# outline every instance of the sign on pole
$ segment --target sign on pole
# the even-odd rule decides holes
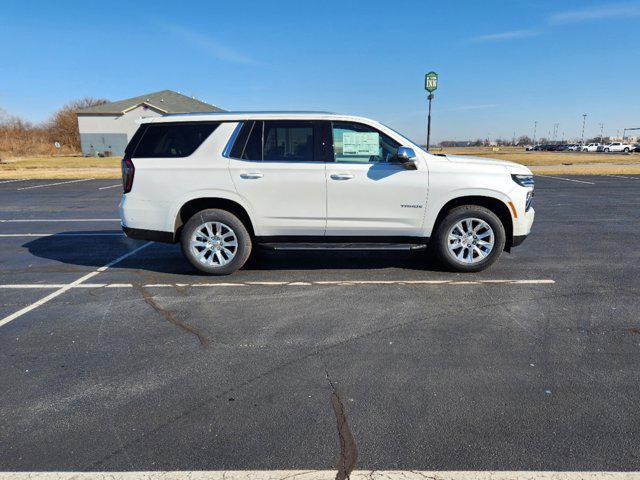
[[[430,93],[431,93],[437,89],[438,75],[437,73],[432,71],[432,72],[427,73],[425,76],[425,90],[426,90]]]

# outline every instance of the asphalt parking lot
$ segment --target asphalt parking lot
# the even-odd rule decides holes
[[[2,470],[25,471],[54,470],[281,470],[354,468],[376,470],[496,470],[623,471],[640,469],[640,399],[640,176],[538,176],[535,204],[537,216],[532,235],[487,272],[464,275],[440,271],[419,255],[402,252],[259,252],[238,274],[223,278],[201,277],[182,258],[178,246],[132,241],[121,236],[117,216],[118,182],[113,180],[61,181],[46,180],[0,181],[0,465]]]

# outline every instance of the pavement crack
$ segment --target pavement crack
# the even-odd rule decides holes
[[[140,292],[145,302],[150,306],[166,320],[170,323],[187,332],[196,336],[203,347],[207,347],[209,344],[209,338],[196,328],[178,319],[168,310],[160,306],[148,290],[140,283],[133,283],[134,288]]]
[[[338,462],[338,471],[336,474],[336,480],[344,480],[348,478],[356,465],[358,456],[358,451],[356,443],[348,423],[345,410],[344,405],[336,388],[329,375],[328,370],[325,369],[325,374],[332,391],[330,398],[331,405],[336,417],[337,427],[340,444],[340,456]]]

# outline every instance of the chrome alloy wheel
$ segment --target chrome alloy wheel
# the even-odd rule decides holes
[[[449,253],[459,262],[469,264],[475,264],[485,259],[493,250],[495,239],[495,235],[493,230],[489,224],[483,220],[476,218],[467,218],[459,221],[449,230],[447,244]]]
[[[205,222],[196,228],[192,235],[189,243],[191,252],[193,256],[196,260],[204,265],[211,267],[220,267],[226,265],[233,260],[238,250],[238,241],[235,233],[230,227],[223,223],[219,222]]]

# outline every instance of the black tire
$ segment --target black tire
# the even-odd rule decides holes
[[[608,148],[606,148],[605,147],[604,152],[608,152],[606,153],[610,152],[610,149]]]
[[[430,241],[430,249],[442,266],[448,270],[458,272],[476,272],[484,270],[497,261],[504,249],[506,238],[504,225],[494,212],[484,207],[473,205],[463,205],[451,210],[436,227],[435,232]],[[484,259],[471,263],[462,262],[450,252],[448,235],[451,229],[462,220],[471,218],[483,220],[493,229],[494,239],[492,251]]]
[[[252,248],[252,242],[251,237],[246,227],[240,219],[226,210],[214,209],[207,209],[196,213],[190,218],[184,226],[181,233],[181,244],[183,255],[195,268],[209,275],[228,275],[240,269],[246,262],[250,255]],[[204,259],[211,259],[210,264],[206,264],[196,258],[196,253],[190,246],[191,239],[197,230],[204,231],[199,228],[208,222],[221,223],[221,236],[226,237],[229,242],[233,243],[232,237],[237,245],[233,246],[229,245],[228,251],[234,253],[233,258],[222,252],[219,252],[223,259],[229,262],[223,265],[217,264],[218,260],[210,247],[203,247],[198,251],[208,250],[208,255],[205,251]],[[229,236],[228,229],[232,232],[232,236]],[[199,247],[194,247],[196,251]]]
[[[624,148],[624,153],[629,153],[629,148]]]

